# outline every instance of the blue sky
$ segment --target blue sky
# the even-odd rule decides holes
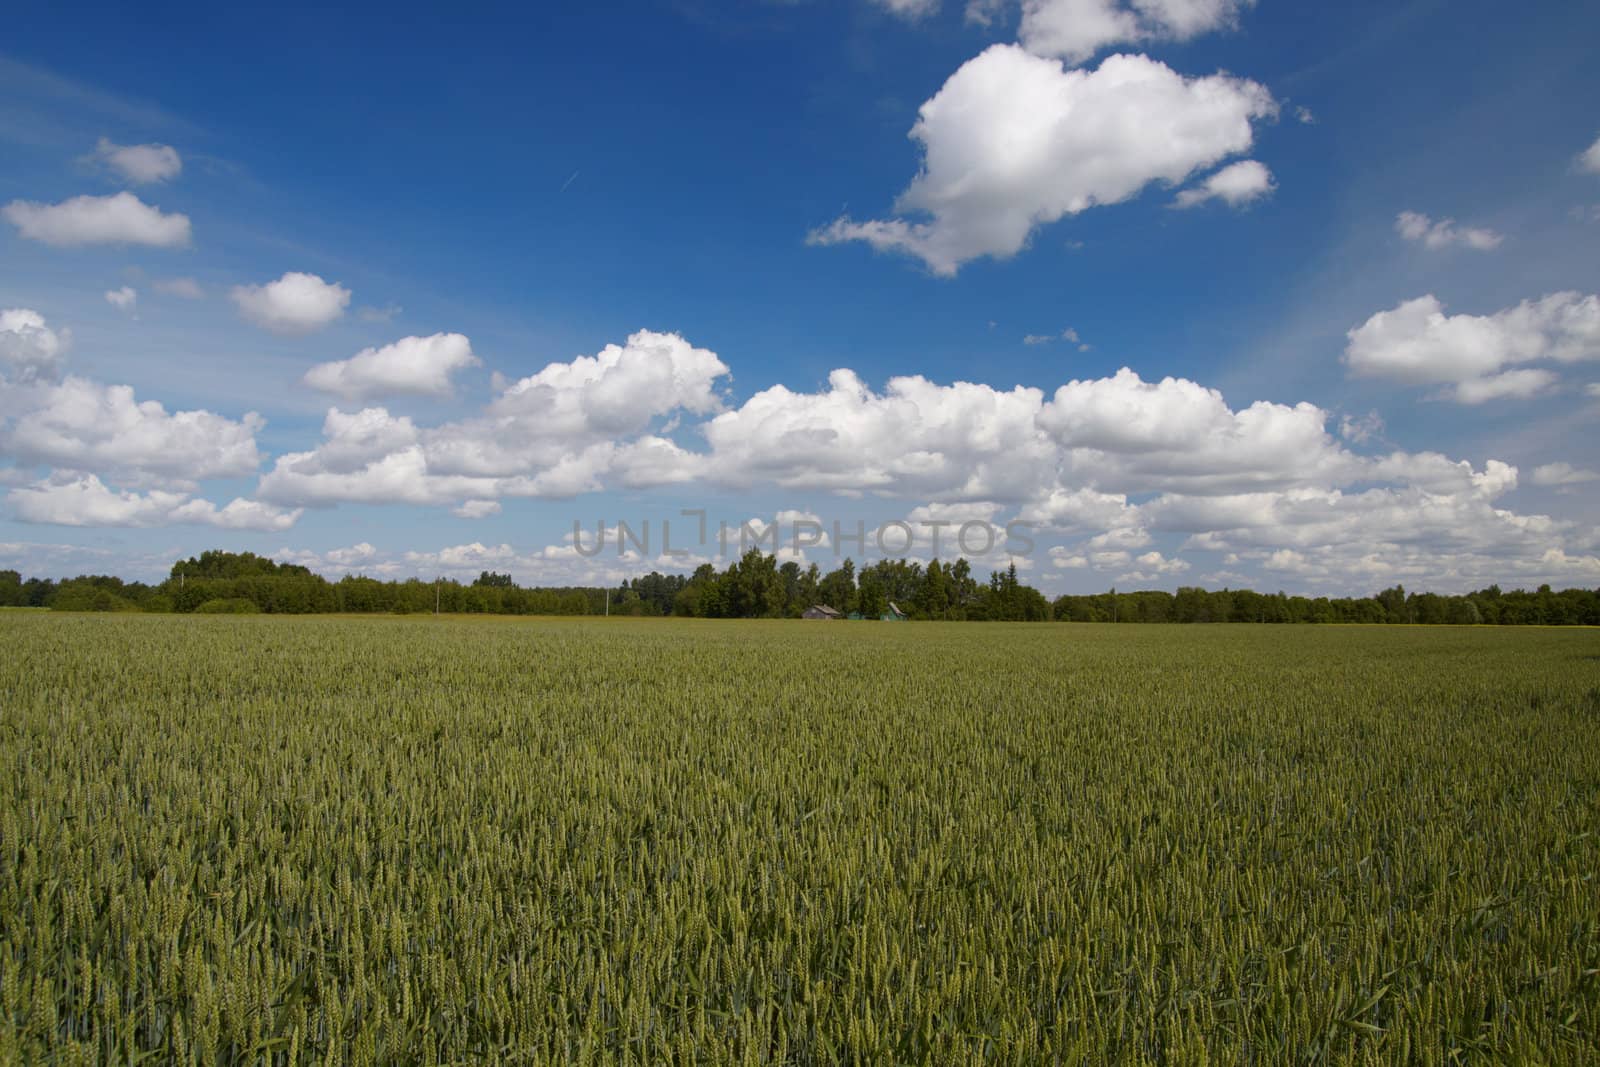
[[[249,549],[339,572],[426,576],[508,569],[525,582],[597,581],[706,559],[573,552],[573,520],[658,524],[690,507],[727,522],[776,521],[787,549],[800,516],[841,523],[1024,522],[1036,548],[987,553],[1050,592],[1198,584],[1330,592],[1539,584],[1600,586],[1595,417],[1600,414],[1600,80],[1591,59],[1600,13],[1570,4],[1287,5],[1266,0],[854,0],[766,3],[660,2],[605,6],[352,12],[22,5],[0,70],[0,568],[151,578],[204,547]],[[828,570],[840,545],[803,550]]]

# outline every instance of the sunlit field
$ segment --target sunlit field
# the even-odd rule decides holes
[[[986,1063],[1581,1062],[1600,1047],[1600,637],[1595,630],[955,624],[0,615],[0,1062],[203,1062]]]

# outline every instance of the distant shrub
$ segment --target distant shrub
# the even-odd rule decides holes
[[[57,596],[51,605],[52,610],[71,612],[135,612],[140,610],[139,606],[125,598],[105,589],[89,587],[79,587],[66,590]]]
[[[196,613],[209,614],[256,614],[260,612],[259,607],[251,600],[244,598],[226,598],[206,601],[196,608]]]

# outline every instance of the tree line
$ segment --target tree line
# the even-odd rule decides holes
[[[859,567],[849,558],[830,572],[752,550],[720,570],[706,563],[689,575],[650,573],[612,587],[521,587],[508,575],[484,570],[475,581],[382,580],[353,574],[332,582],[305,567],[247,553],[209,551],[174,564],[167,580],[151,585],[98,574],[60,580],[22,577],[17,570],[0,570],[0,606],[32,606],[64,611],[128,611],[194,613],[468,613],[522,615],[619,615],[718,618],[796,618],[813,605],[825,605],[842,614],[878,619],[894,608],[909,619],[964,621],[1048,621],[1142,623],[1340,623],[1546,625],[1600,625],[1600,590],[1502,590],[1497,586],[1459,596],[1407,592],[1399,585],[1371,597],[1331,598],[1183,587],[1176,592],[1144,591],[1061,596],[1052,601],[1020,580],[1014,565],[980,580],[964,558],[951,563],[883,560]]]

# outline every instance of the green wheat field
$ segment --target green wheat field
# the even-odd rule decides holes
[[[66,1063],[1178,1064],[1595,1062],[1600,1036],[1600,632],[1580,629],[1015,625],[406,618],[96,617],[0,613],[0,1063]]]

